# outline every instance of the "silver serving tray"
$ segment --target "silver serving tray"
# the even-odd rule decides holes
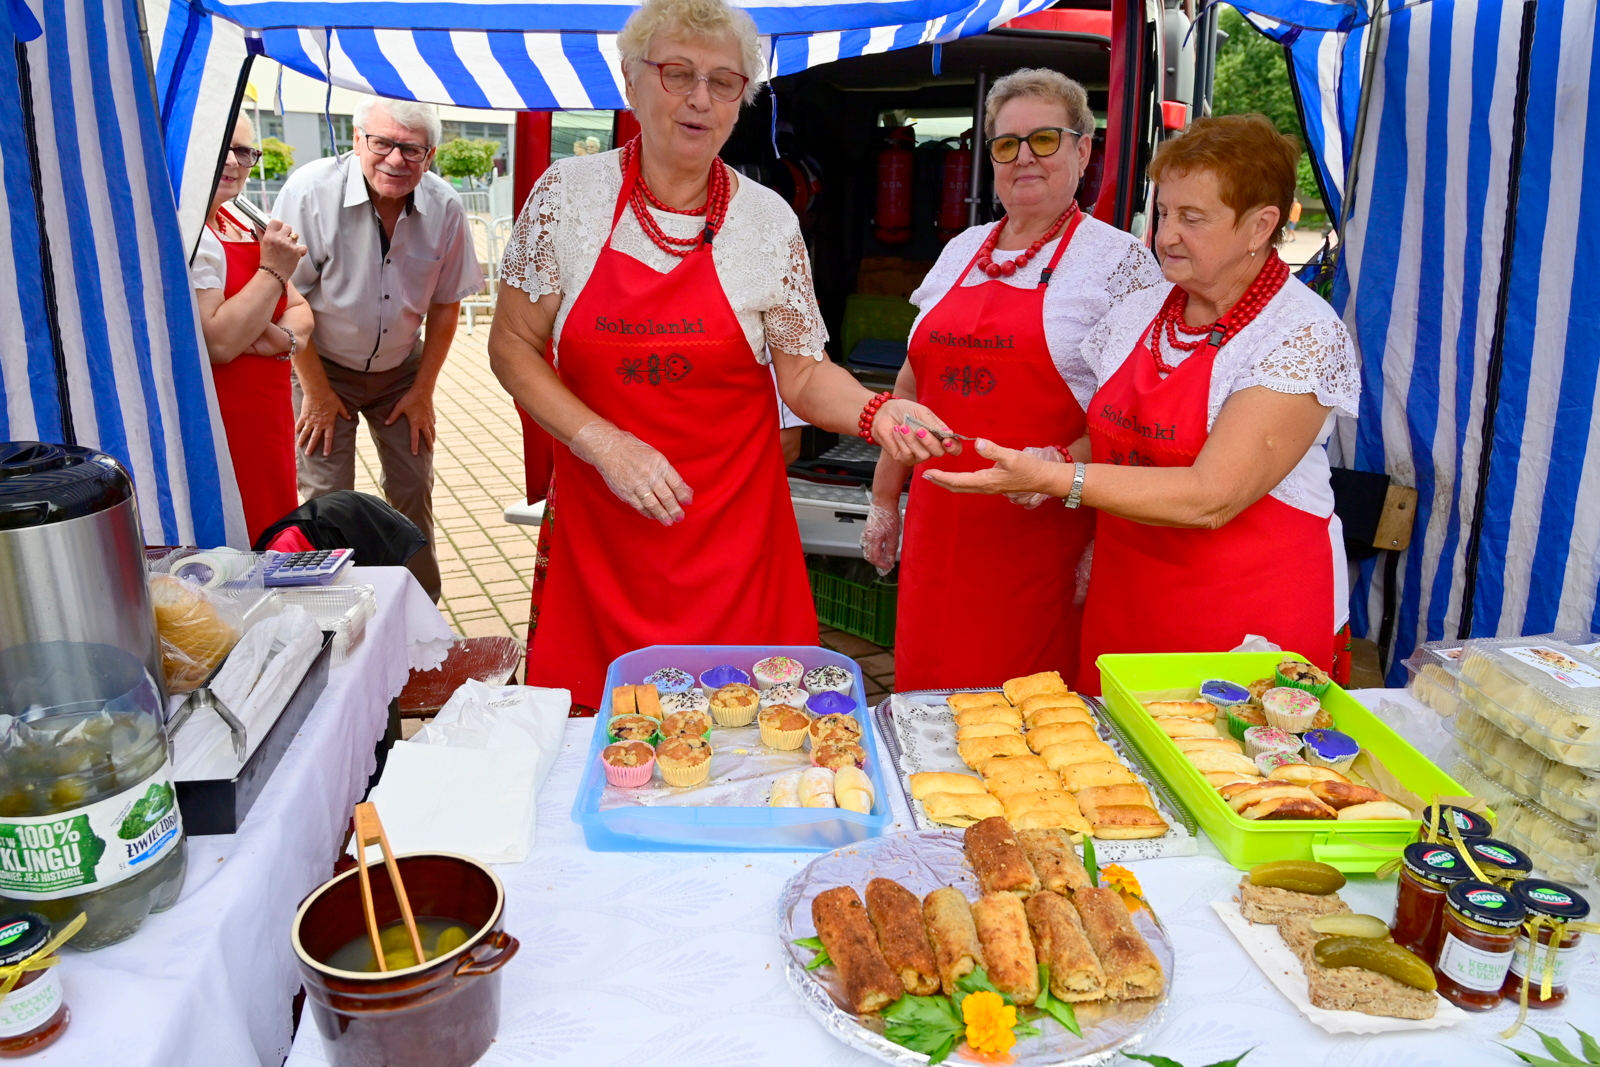
[[[953,885],[973,900],[980,894],[963,852],[963,835],[959,829],[911,832],[871,839],[819,856],[787,882],[779,899],[779,933],[787,978],[803,1005],[832,1034],[847,1045],[893,1064],[924,1065],[929,1057],[891,1042],[882,1035],[883,1021],[876,1015],[858,1016],[841,1006],[843,990],[831,965],[810,973],[804,968],[814,954],[793,944],[793,940],[815,936],[810,903],[822,890],[849,884],[862,894],[872,877],[890,877],[920,897],[938,888]],[[1137,912],[1134,923],[1152,948],[1166,975],[1162,996],[1148,1000],[1076,1006],[1084,1037],[1076,1037],[1048,1016],[1036,1021],[1043,1034],[1019,1040],[1012,1050],[1016,1067],[1084,1067],[1108,1063],[1123,1050],[1134,1048],[1158,1025],[1172,984],[1175,958],[1171,943],[1149,910]],[[982,1062],[962,1057],[959,1048],[944,1062],[987,1067]]]

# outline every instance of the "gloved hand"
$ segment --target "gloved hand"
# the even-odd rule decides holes
[[[569,447],[575,457],[594,466],[617,497],[643,514],[669,526],[684,519],[682,506],[692,503],[693,493],[662,454],[630,433],[603,419],[594,419],[572,436]]]
[[[861,545],[864,558],[873,565],[880,575],[887,575],[895,566],[899,553],[901,530],[901,519],[898,507],[892,508],[873,503],[870,507],[866,523],[861,536]]]
[[[1021,450],[1024,455],[1030,456],[1045,462],[1065,462],[1059,450],[1053,446],[1028,446]],[[1037,507],[1050,497],[1045,493],[1006,493],[1007,499],[1027,509],[1032,509]]]

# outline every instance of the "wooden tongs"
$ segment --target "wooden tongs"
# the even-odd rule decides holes
[[[384,973],[388,970],[373,901],[366,855],[368,846],[374,843],[380,845],[385,866],[418,964],[427,962],[412,910],[396,862],[374,804],[365,802],[356,805],[354,811],[354,834],[357,846],[356,857],[365,921],[376,959],[377,970]]]

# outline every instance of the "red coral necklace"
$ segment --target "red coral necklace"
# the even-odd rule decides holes
[[[665,204],[649,189],[644,179],[641,166],[635,170],[635,179],[629,194],[629,204],[642,230],[659,249],[676,257],[685,258],[703,243],[710,245],[725,221],[731,187],[727,166],[718,157],[713,159],[708,176],[707,201],[697,209],[678,209]],[[652,206],[664,212],[706,218],[706,225],[700,233],[684,238],[671,236],[662,229],[650,210]],[[622,147],[620,162],[625,175],[640,152],[640,140],[637,136]]]
[[[990,278],[1012,276],[1034,258],[1042,248],[1058,235],[1079,210],[1077,203],[1073,202],[1054,222],[1046,232],[1013,260],[995,263],[992,256],[1009,217],[1004,215],[985,240],[980,249],[976,264],[977,268]]]
[[[1183,319],[1190,294],[1180,286],[1174,286],[1153,323],[1150,349],[1158,370],[1164,376],[1175,372],[1177,364],[1167,362],[1160,352],[1164,345],[1177,352],[1191,352],[1208,342],[1218,349],[1255,319],[1284,285],[1289,275],[1288,266],[1273,249],[1259,273],[1236,304],[1223,316],[1212,323],[1190,327]]]

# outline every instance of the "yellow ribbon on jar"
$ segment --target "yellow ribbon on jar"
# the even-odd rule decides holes
[[[60,957],[53,954],[85,926],[87,919],[86,913],[81,913],[34,954],[15,964],[0,967],[0,1000],[10,994],[25,973],[49,969],[60,963]]]
[[[1514,1036],[1524,1024],[1529,1010],[1529,987],[1536,969],[1540,976],[1540,1000],[1549,999],[1558,949],[1568,930],[1583,933],[1600,933],[1600,923],[1584,922],[1572,922],[1543,915],[1535,915],[1523,923],[1522,928],[1529,942],[1519,995],[1519,1013],[1513,1024],[1499,1035],[1504,1040]],[[1548,926],[1551,932],[1541,966],[1536,968],[1534,960],[1540,946],[1539,931]]]

